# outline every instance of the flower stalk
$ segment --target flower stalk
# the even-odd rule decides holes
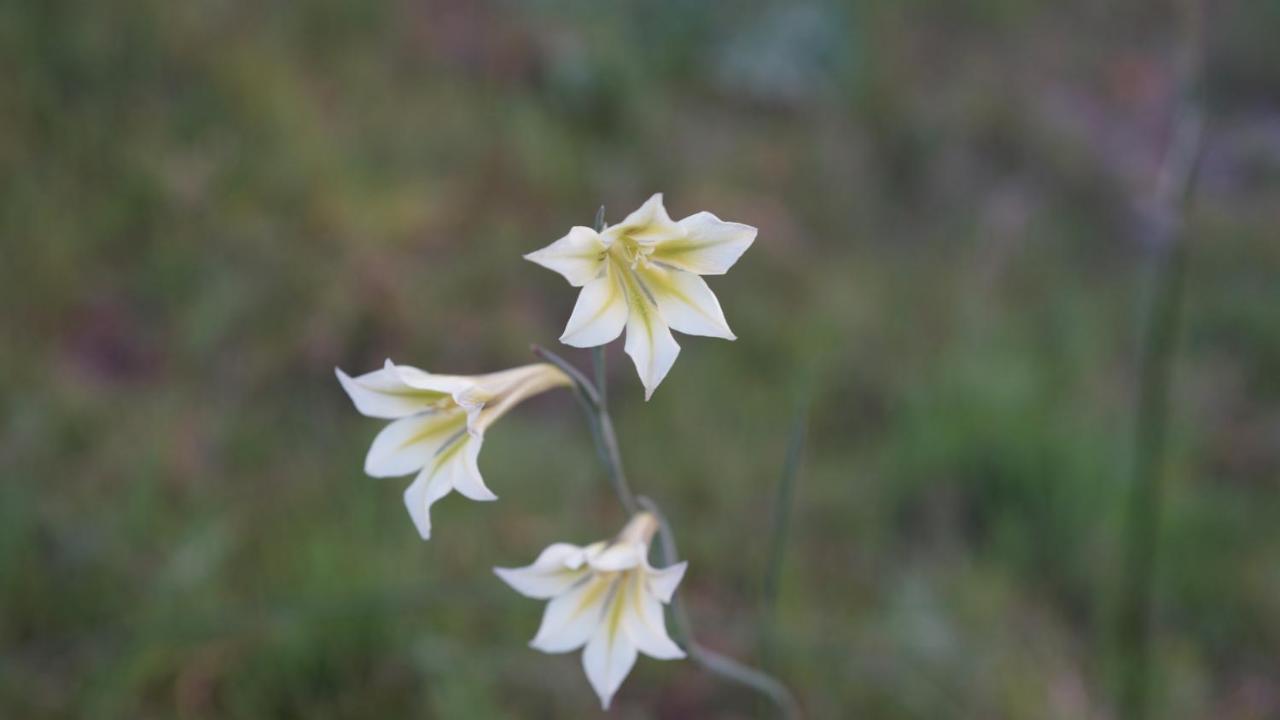
[[[534,355],[562,369],[575,383],[575,389],[608,479],[624,510],[630,516],[638,512],[650,512],[657,520],[661,556],[664,563],[671,566],[677,562],[678,554],[673,534],[664,513],[655,501],[647,497],[634,495],[626,479],[616,432],[606,402],[605,360],[602,346],[594,349],[593,364],[596,376],[594,383],[564,358],[545,348],[533,345]],[[694,638],[689,617],[680,594],[676,592],[670,604],[676,635],[688,656],[708,671],[723,678],[751,688],[765,696],[776,705],[783,717],[790,719],[801,717],[799,705],[787,687],[772,676],[700,645]]]
[[[1165,155],[1153,197],[1141,215],[1151,290],[1145,299],[1133,433],[1133,456],[1130,468],[1130,491],[1125,528],[1125,558],[1119,624],[1121,663],[1119,706],[1123,717],[1141,720],[1151,716],[1152,628],[1159,531],[1163,511],[1168,418],[1175,352],[1179,341],[1187,261],[1185,224],[1204,141],[1205,112],[1200,101],[1203,68],[1204,8],[1200,0],[1184,0],[1180,5],[1183,26],[1180,100],[1173,119],[1173,134]]]

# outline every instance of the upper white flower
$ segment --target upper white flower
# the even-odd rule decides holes
[[[522,400],[552,388],[572,384],[569,376],[551,364],[539,363],[479,376],[438,375],[387,360],[384,368],[353,378],[335,367],[339,380],[360,413],[370,417],[395,419],[376,436],[366,458],[365,473],[375,477],[392,477],[419,473],[404,495],[405,503],[423,540],[430,538],[430,506],[454,489],[472,500],[485,501],[498,499],[484,483],[476,463],[486,428]]]
[[[758,231],[753,226],[723,221],[707,211],[674,222],[663,207],[662,194],[656,194],[620,223],[600,232],[578,225],[569,234],[548,246],[525,256],[529,260],[557,272],[582,290],[560,341],[576,347],[593,347],[611,342],[626,328],[625,349],[635,363],[648,399],[672,366],[680,349],[670,331],[734,340],[717,299],[700,275],[723,275],[753,242]]]
[[[530,646],[547,653],[569,652],[586,645],[582,660],[587,677],[605,709],[636,661],[638,651],[658,659],[682,659],[686,654],[667,636],[662,605],[670,602],[687,566],[685,561],[660,570],[650,566],[647,559],[649,543],[658,525],[653,514],[637,513],[614,540],[597,542],[585,548],[561,542],[547,547],[530,566],[519,568],[495,568],[495,573],[514,589],[527,597],[549,600],[539,629]]]

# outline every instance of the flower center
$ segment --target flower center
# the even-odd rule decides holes
[[[654,251],[651,246],[641,243],[629,234],[625,234],[615,241],[608,251],[614,259],[632,269],[639,267],[646,268],[649,264],[649,255]]]

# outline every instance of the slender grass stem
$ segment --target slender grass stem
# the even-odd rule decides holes
[[[1202,146],[1203,112],[1198,101],[1202,56],[1202,8],[1197,0],[1186,0],[1183,4],[1185,27],[1182,96],[1172,135],[1153,198],[1143,214],[1150,288],[1145,305],[1138,374],[1137,407],[1134,423],[1132,471],[1125,540],[1125,569],[1120,611],[1119,637],[1122,666],[1120,708],[1122,717],[1139,720],[1150,717],[1151,636],[1153,600],[1164,489],[1164,462],[1173,367],[1180,329],[1187,260],[1183,226]]]
[[[784,560],[795,487],[807,431],[808,400],[807,391],[802,397],[792,422],[781,475],[773,508],[772,538],[770,553],[762,588],[760,631],[760,641],[762,665],[769,668],[776,649],[776,610],[782,567]]]

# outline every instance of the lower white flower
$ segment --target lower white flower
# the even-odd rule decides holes
[[[438,375],[387,360],[384,368],[354,378],[335,368],[338,379],[362,415],[394,420],[376,436],[366,458],[365,473],[375,477],[394,477],[417,473],[417,477],[405,492],[405,503],[422,539],[430,538],[430,506],[453,490],[472,500],[489,501],[498,499],[484,483],[476,463],[486,428],[519,402],[549,389],[573,384],[567,374],[550,364],[538,363],[478,376]]]
[[[669,638],[665,626],[663,605],[670,602],[687,566],[686,561],[658,570],[649,565],[647,558],[649,543],[658,526],[655,516],[644,511],[635,515],[615,540],[598,542],[584,548],[562,542],[547,547],[530,566],[519,568],[495,568],[496,574],[514,589],[527,597],[549,600],[539,629],[530,646],[547,653],[570,652],[586,645],[582,659],[587,678],[606,709],[641,652],[657,659],[677,659],[685,657],[684,651]]]

